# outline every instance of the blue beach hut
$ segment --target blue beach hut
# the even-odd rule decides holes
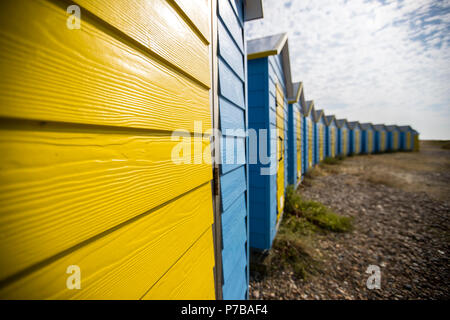
[[[314,112],[313,122],[314,142],[313,161],[314,165],[318,164],[324,159],[325,151],[325,128],[326,124],[325,123],[324,113],[321,109]]]
[[[399,139],[400,141],[399,145],[399,149],[403,151],[412,151],[413,147],[412,139],[412,135],[413,129],[409,126],[399,126],[399,131],[400,135]]]
[[[250,244],[252,248],[263,250],[270,249],[283,214],[285,189],[287,182],[288,165],[287,160],[288,145],[287,141],[288,115],[288,97],[294,97],[294,88],[291,78],[288,41],[287,34],[283,33],[247,41],[249,104],[249,129],[255,130],[259,138],[259,151],[263,148],[269,160],[258,157],[256,163],[250,163],[249,177],[250,189]]]
[[[288,120],[288,183],[297,187],[302,179],[302,151],[303,147],[302,142],[303,137],[302,128],[302,110],[304,105],[306,104],[303,92],[303,86],[301,82],[293,83],[293,90],[294,96],[289,98],[288,99],[289,106],[288,113],[289,111]]]
[[[388,125],[390,126],[386,126],[387,134],[387,150],[392,151],[397,151],[399,148],[399,140],[400,132],[397,125]]]
[[[303,110],[303,147],[304,145],[303,152],[303,174],[313,167],[313,160],[314,140],[313,138],[314,122],[313,118],[315,113],[314,104],[314,100],[309,100],[311,101],[306,101],[305,107]]]
[[[374,148],[374,152],[377,153],[381,153],[386,151],[387,139],[387,135],[386,126],[382,124],[376,124],[378,125],[373,125],[375,138]]]
[[[326,123],[326,128],[325,132],[326,138],[325,149],[326,157],[330,157],[333,158],[336,156],[338,148],[338,142],[337,135],[338,129],[335,116],[334,115],[330,115],[325,117]]]
[[[349,154],[350,147],[349,130],[348,123],[346,119],[339,119],[341,120],[336,120],[336,121],[338,128],[338,155],[345,156]]]
[[[350,129],[350,136],[349,134],[350,140],[350,149],[349,154],[356,155],[360,154],[361,152],[361,127],[359,122],[357,121],[352,121],[354,122],[349,122],[348,125]]]
[[[362,139],[362,146],[361,153],[368,154],[369,154],[373,153],[374,149],[374,129],[372,124],[370,123],[363,123],[362,125],[361,123]]]
[[[223,266],[218,274],[222,276],[218,283],[222,282],[221,292],[216,290],[218,298],[229,299],[248,299],[249,267],[249,245],[248,170],[246,140],[244,131],[247,127],[248,116],[247,97],[247,63],[244,26],[246,21],[262,18],[262,1],[222,0],[217,2],[217,18],[216,22],[217,44],[217,80],[218,94],[217,99],[219,120],[217,125],[223,134],[220,142],[221,162],[218,180],[220,181],[220,197],[216,211],[221,212],[221,221],[216,232],[221,238],[222,242],[216,250],[216,269],[220,268],[220,261]]]

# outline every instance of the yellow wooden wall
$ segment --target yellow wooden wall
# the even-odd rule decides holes
[[[324,158],[324,126],[320,124],[319,127],[319,159],[321,162]]]
[[[284,181],[285,175],[285,169],[284,165],[285,161],[285,152],[284,147],[285,143],[284,138],[284,121],[284,101],[283,90],[278,83],[276,86],[276,122],[278,135],[277,144],[277,205],[277,222],[280,217],[284,207],[284,195],[285,185]]]
[[[367,152],[369,153],[372,153],[373,151],[373,134],[372,130],[367,130],[367,140],[368,138],[367,143],[367,150],[368,148]]]
[[[331,157],[335,158],[336,152],[335,148],[336,146],[336,131],[335,127],[332,127],[331,130]]]
[[[308,132],[308,168],[310,168],[312,167],[313,147],[313,124],[311,119],[307,119],[307,123],[306,121]]]
[[[68,3],[56,0],[7,0],[0,3],[0,69],[2,73],[0,80],[0,221],[0,298],[66,299],[214,298],[214,257],[212,231],[213,218],[211,188],[212,171],[210,164],[176,164],[170,159],[177,142],[171,139],[172,131],[179,128],[194,133],[194,120],[202,121],[201,132],[211,128],[209,52],[211,10],[208,0],[191,1],[135,0],[78,0],[81,10],[81,29],[72,30],[66,27]],[[81,290],[66,289],[66,270],[69,265],[78,265],[81,270]],[[199,143],[208,156],[209,140],[207,136]],[[191,145],[190,161],[198,160]]]
[[[297,111],[297,120],[296,124],[297,126],[296,130],[297,136],[296,134],[297,143],[296,141],[297,157],[297,177],[300,181],[301,180],[302,170],[302,143],[302,131],[301,122],[302,124],[300,111]]]

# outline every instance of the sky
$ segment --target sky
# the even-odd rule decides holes
[[[334,114],[339,118],[346,118],[351,121],[404,125],[410,125],[420,133],[420,139],[450,139],[450,0],[436,1],[422,0],[264,0],[263,4],[264,18],[246,23],[246,37],[251,39],[286,31],[288,36],[293,82],[302,81],[306,100],[313,100],[317,109],[324,109],[326,114]]]

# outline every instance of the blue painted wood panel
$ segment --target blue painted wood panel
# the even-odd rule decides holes
[[[276,152],[277,141],[276,126],[277,122],[276,107],[276,86],[277,82],[283,89],[285,88],[283,70],[279,56],[271,56],[267,58],[256,59],[248,61],[249,115],[249,128],[254,129],[265,129],[269,132],[266,151],[268,155],[273,155],[273,160],[277,161]],[[261,175],[261,169],[270,166],[259,161],[257,164],[251,164],[249,177],[250,183],[250,202],[249,206],[250,212],[250,246],[257,249],[269,249],[276,233],[277,202],[276,198],[277,184],[276,174],[270,175]],[[289,167],[288,160],[289,144],[288,129],[289,125],[287,95],[284,90],[284,111],[280,118],[284,124],[284,150],[285,184],[288,184],[288,173]],[[276,169],[276,162],[273,164]]]
[[[220,172],[222,219],[222,254],[223,284],[222,291],[224,299],[244,299],[248,297],[248,265],[249,261],[248,252],[248,188],[247,139],[245,135],[248,113],[245,80],[246,82],[246,56],[244,42],[243,4],[242,0],[220,0],[218,4],[218,75],[219,97],[219,122],[222,133],[221,146],[221,161]]]

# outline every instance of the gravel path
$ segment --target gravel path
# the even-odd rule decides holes
[[[250,284],[250,296],[254,299],[450,299],[450,271],[449,267],[450,241],[450,199],[438,199],[421,190],[413,192],[379,183],[372,183],[364,174],[367,170],[360,172],[347,173],[343,170],[313,179],[312,186],[300,188],[300,192],[304,198],[320,201],[342,215],[354,217],[354,231],[345,234],[333,233],[315,235],[314,246],[323,261],[320,274],[312,276],[304,280],[296,279],[293,273],[283,272],[262,279],[258,274],[252,274]],[[380,166],[378,157],[389,157],[389,155],[349,158],[341,165],[344,169],[359,164],[362,169],[371,164]],[[366,282],[369,276],[366,272],[369,265],[378,265],[381,271],[381,289],[367,289]],[[448,186],[449,168],[448,164],[450,152],[444,150],[442,154],[442,162],[436,170],[441,170],[444,178],[438,181]],[[409,170],[409,177],[416,174],[423,179],[425,173],[420,170]],[[435,175],[429,174],[429,186],[436,182]],[[405,154],[406,160],[414,159],[415,154]]]

